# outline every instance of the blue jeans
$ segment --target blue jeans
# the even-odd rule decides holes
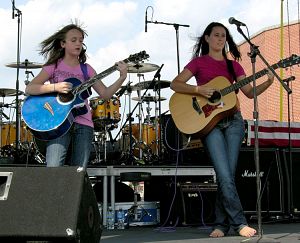
[[[224,119],[217,124],[214,128],[204,139],[204,143],[207,149],[213,164],[216,175],[218,185],[218,189],[216,198],[215,213],[216,218],[215,223],[215,228],[219,229],[226,234],[229,230],[230,226],[237,232],[248,224],[247,223],[237,191],[235,181],[235,175],[240,148],[245,134],[244,122],[240,112],[236,112],[233,116]]]
[[[88,164],[91,149],[92,145],[93,135],[93,127],[85,126],[80,124],[74,123],[68,132],[62,136],[56,139],[51,140],[47,142],[46,159],[47,167],[56,167],[63,166],[67,157],[68,148],[71,144],[71,155],[69,163],[72,166],[78,166],[86,168]]]

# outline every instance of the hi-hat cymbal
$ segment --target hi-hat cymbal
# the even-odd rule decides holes
[[[141,82],[135,85],[136,89],[141,89],[139,90],[146,89],[158,89],[160,86],[160,89],[170,87],[171,82],[170,81],[160,80],[159,82],[157,81],[151,82],[153,81],[147,81]]]
[[[12,96],[16,96],[17,92],[15,89],[1,88],[0,89],[0,97]],[[23,95],[24,93],[21,91],[18,92],[19,95]]]
[[[39,63],[37,63],[31,62],[26,59],[25,60],[25,61],[18,64],[17,62],[13,62],[13,63],[6,64],[7,67],[16,68],[18,68],[19,65],[19,68],[24,69],[31,69],[42,68],[43,65]]]
[[[136,63],[138,64],[133,63],[129,63],[128,66],[128,73],[140,73],[151,72],[156,70],[160,67],[158,65],[149,63]]]
[[[160,97],[160,100],[159,97],[153,96],[144,96],[143,98],[141,97],[142,98],[137,97],[133,97],[132,100],[138,101],[142,101],[141,100],[145,102],[150,102],[163,101],[167,99],[164,97]]]

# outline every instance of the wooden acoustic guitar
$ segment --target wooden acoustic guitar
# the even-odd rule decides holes
[[[170,112],[176,126],[182,133],[189,134],[195,134],[200,137],[205,135],[212,130],[217,123],[224,118],[233,114],[237,109],[237,97],[234,91],[253,81],[253,75],[238,82],[231,84],[229,80],[222,76],[216,77],[203,86],[205,86],[216,89],[212,96],[208,99],[202,96],[179,93],[175,93],[170,97],[169,106]],[[290,57],[282,60],[272,66],[272,69],[283,68],[297,64],[300,62],[300,57],[295,54]],[[267,73],[267,69],[264,69],[254,74],[256,79],[263,76]]]

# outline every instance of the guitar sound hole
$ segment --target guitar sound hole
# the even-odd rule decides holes
[[[221,97],[221,96],[220,92],[216,91],[214,91],[214,92],[210,98],[208,100],[212,103],[216,103],[220,101]]]
[[[66,94],[61,94],[61,93],[57,96],[59,96],[59,100],[63,103],[66,103],[71,101],[74,97],[74,96],[71,92]]]

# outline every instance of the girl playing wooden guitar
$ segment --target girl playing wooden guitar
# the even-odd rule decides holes
[[[235,183],[235,174],[239,152],[244,136],[244,121],[241,115],[237,99],[235,107],[230,115],[225,115],[213,126],[208,131],[202,139],[211,158],[217,177],[218,189],[215,207],[215,226],[210,235],[212,237],[222,237],[228,233],[230,226],[243,237],[250,237],[256,235],[256,230],[248,226],[237,191]],[[193,50],[193,56],[191,61],[187,64],[183,70],[171,83],[171,87],[175,92],[200,96],[206,99],[215,99],[220,98],[216,94],[221,81],[227,79],[230,83],[237,82],[245,78],[245,73],[243,68],[237,61],[241,58],[240,53],[227,28],[222,23],[213,22],[208,25],[203,34],[198,38]],[[257,96],[262,93],[273,83],[274,77],[271,72],[267,72],[268,76],[267,80],[256,87]],[[201,109],[196,104],[192,107],[200,112],[206,112],[208,116],[218,107],[207,105]],[[253,88],[251,84],[247,84],[239,89],[249,98],[253,98]],[[192,77],[196,77],[197,85],[186,84]],[[231,54],[234,60],[230,61],[227,57],[227,51]],[[184,123],[189,123],[186,119]],[[214,84],[210,86],[210,82]],[[186,117],[189,121],[189,117]]]

